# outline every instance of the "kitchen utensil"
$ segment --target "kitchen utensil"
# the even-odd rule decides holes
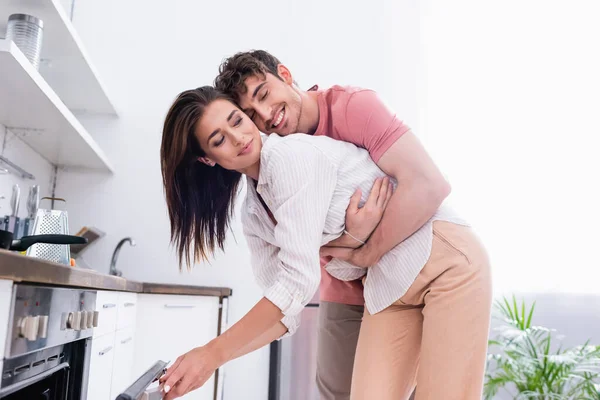
[[[39,207],[39,185],[32,185],[30,188],[27,200],[27,218],[24,219],[22,234],[24,236],[31,235],[33,232],[33,227],[36,214]]]
[[[19,220],[18,215],[20,200],[20,188],[16,183],[13,187],[13,190],[11,200],[11,214],[9,217],[7,230],[11,231],[15,237],[19,237]]]
[[[148,400],[161,399],[162,395],[160,391],[155,388],[148,391],[148,387],[165,373],[168,362],[166,362],[159,360],[129,387],[117,397],[117,400],[131,400],[146,399]]]
[[[13,235],[12,232],[1,230],[0,233],[0,248],[19,252],[27,250],[31,246],[39,243],[63,245],[78,244],[83,244],[87,242],[87,239],[79,236],[65,235],[42,235],[24,236],[19,239],[13,239]]]
[[[32,185],[29,191],[27,203],[28,218],[34,219],[38,210],[39,206],[39,185]]]
[[[69,233],[67,210],[44,209],[38,208],[33,229],[33,235],[48,234],[57,234],[68,235]],[[48,244],[40,243],[32,246],[27,250],[27,255],[48,260],[67,265],[70,265],[70,248],[68,245]],[[45,197],[40,200],[50,200],[66,202],[64,199],[60,198]]]
[[[43,36],[43,21],[31,15],[23,14],[13,14],[9,16],[6,35],[7,40],[12,40],[36,69],[39,69],[40,56]]]

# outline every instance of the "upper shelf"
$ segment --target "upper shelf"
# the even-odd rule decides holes
[[[6,126],[37,152],[54,165],[113,172],[113,170],[105,155],[98,145],[20,50],[12,41],[0,40],[0,123]]]
[[[0,37],[5,37],[8,18],[11,14],[20,13],[32,15],[42,20],[44,24],[40,68],[40,73],[69,109],[76,114],[101,114],[116,115],[116,112],[96,71],[83,45],[68,16],[58,0],[0,0]]]

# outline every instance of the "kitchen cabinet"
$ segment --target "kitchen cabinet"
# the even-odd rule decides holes
[[[104,335],[108,333],[114,333],[116,329],[117,319],[119,292],[107,291],[98,291],[96,299],[96,311],[98,311],[98,326],[94,330],[93,337],[96,338]]]
[[[96,309],[99,313],[98,322],[98,327],[94,328],[92,343],[92,354],[90,360],[90,370],[88,390],[88,400],[107,400],[116,398],[123,390],[133,383],[133,363],[135,340],[135,324],[137,308],[137,294],[128,292],[98,291],[96,301]]]
[[[91,339],[92,343],[89,368],[87,400],[106,400],[110,399],[111,391],[111,385],[113,370],[113,363],[115,352],[115,332]]]
[[[114,345],[115,347],[115,352],[113,364],[110,399],[116,399],[118,395],[124,391],[129,386],[134,382],[133,369],[135,338],[134,327],[129,327],[116,332]]]
[[[137,306],[137,294],[129,292],[119,292],[118,296],[117,307],[117,318],[116,329],[120,330],[125,328],[134,327],[135,325]]]
[[[158,360],[174,362],[177,357],[196,347],[204,345],[218,335],[220,311],[220,297],[181,295],[151,294],[138,294],[137,300],[138,306],[135,330],[136,334],[134,361],[134,377],[140,376]],[[201,388],[181,398],[188,400],[213,400],[215,396],[215,374]]]

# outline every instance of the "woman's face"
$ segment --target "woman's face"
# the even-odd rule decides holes
[[[235,105],[229,101],[218,98],[207,106],[202,117],[196,126],[195,135],[202,149],[207,155],[200,160],[209,164],[213,162],[228,170],[235,170],[243,173],[246,169],[259,162],[262,143],[259,130],[253,122]]]

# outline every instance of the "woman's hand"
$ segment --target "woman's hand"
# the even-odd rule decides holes
[[[212,346],[210,345],[198,347],[177,358],[174,364],[169,368],[164,376],[159,379],[165,395],[163,400],[170,400],[184,395],[202,386],[222,364],[219,356]]]
[[[375,180],[368,198],[362,207],[359,206],[362,194],[361,190],[357,189],[351,198],[348,206],[346,210],[345,225],[346,230],[350,235],[345,234],[326,244],[327,247],[359,248],[366,242],[381,220],[388,203],[393,193],[393,186],[388,177],[383,177]]]

